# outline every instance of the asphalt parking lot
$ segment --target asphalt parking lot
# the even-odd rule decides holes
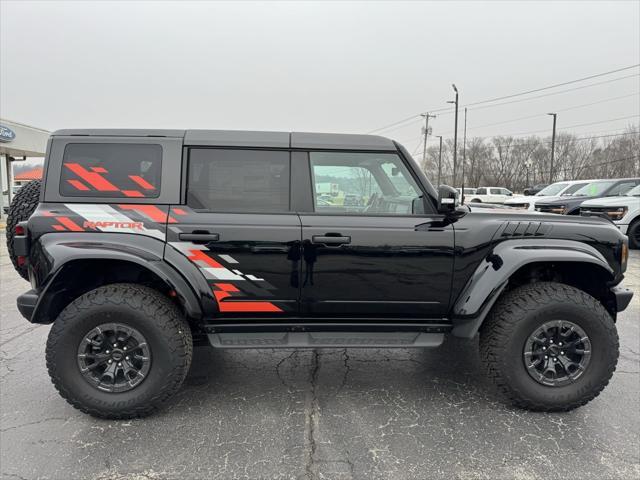
[[[13,270],[1,236],[0,409],[0,476],[4,479],[203,479],[207,478],[408,479],[513,479],[566,478],[623,479],[640,478],[640,252],[633,251],[625,284],[637,292],[632,304],[618,319],[622,351],[616,373],[606,390],[589,405],[565,414],[530,413],[503,405],[495,396],[479,367],[477,341],[449,340],[440,349],[424,350],[355,349],[218,351],[207,348],[196,349],[193,366],[183,388],[163,410],[150,418],[128,421],[104,421],[84,415],[67,404],[52,387],[45,368],[44,349],[49,327],[30,325],[16,312],[15,297],[30,287]]]

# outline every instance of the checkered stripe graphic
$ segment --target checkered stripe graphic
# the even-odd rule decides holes
[[[248,294],[264,298],[273,296],[274,286],[262,278],[249,274],[244,273],[235,267],[240,263],[229,254],[211,254],[206,246],[195,244],[191,242],[170,242],[171,245],[183,254],[198,267],[211,287],[220,312],[227,313],[269,312],[274,313],[279,313],[283,312],[282,308],[269,301],[247,299]]]

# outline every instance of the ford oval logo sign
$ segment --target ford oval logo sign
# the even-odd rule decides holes
[[[16,136],[15,132],[9,128],[4,126],[0,125],[0,142],[10,142],[14,140]]]

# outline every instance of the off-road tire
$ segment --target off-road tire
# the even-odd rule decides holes
[[[15,226],[20,222],[28,220],[37,207],[40,198],[41,180],[33,180],[22,187],[13,198],[9,208],[6,227],[6,236],[8,252],[13,265],[16,271],[26,280],[28,280],[28,273],[26,265],[19,266],[17,262],[17,258],[14,252],[13,244],[13,240],[15,233]]]
[[[586,404],[597,396],[607,385],[616,367],[619,351],[619,341],[614,321],[600,302],[583,291],[564,284],[552,282],[539,282],[518,288],[503,295],[493,308],[480,330],[480,354],[488,375],[504,398],[517,407],[537,411],[568,411]],[[545,322],[556,319],[570,321],[582,328],[591,341],[591,355],[590,362],[583,374],[572,383],[558,386],[548,386],[537,382],[527,371],[523,357],[526,339]]]
[[[63,310],[55,321],[49,334],[46,349],[46,361],[49,374],[56,389],[75,408],[97,417],[113,419],[123,419],[146,416],[154,412],[179,389],[188,372],[192,356],[192,336],[189,326],[175,305],[166,297],[151,288],[132,284],[112,284],[97,288],[76,299]],[[92,385],[82,376],[77,361],[78,346],[86,334],[98,325],[110,321],[133,327],[145,337],[151,350],[151,366],[146,378],[131,390],[118,393],[102,391]]]
[[[628,229],[627,234],[629,241],[629,247],[632,249],[640,249],[640,218],[633,220]]]

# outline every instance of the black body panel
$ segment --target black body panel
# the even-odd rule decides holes
[[[302,214],[303,236],[302,311],[311,316],[360,316],[371,317],[399,316],[410,318],[442,317],[447,315],[453,265],[454,232],[451,225],[444,223],[442,216],[424,217],[410,216],[398,217],[307,215]],[[337,245],[325,242],[338,234],[348,239],[348,243]]]

